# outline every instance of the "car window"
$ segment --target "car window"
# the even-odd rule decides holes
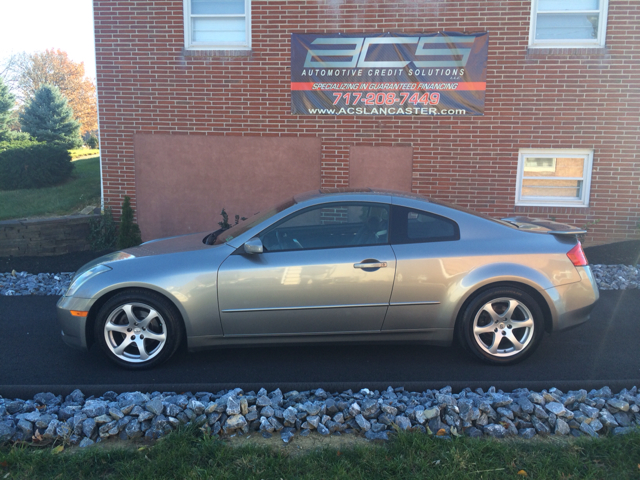
[[[391,243],[395,244],[418,243],[444,241],[454,241],[460,239],[459,228],[457,223],[450,219],[430,213],[405,207],[393,206],[393,213]]]
[[[234,238],[244,233],[255,226],[291,206],[295,204],[294,198],[290,198],[278,204],[263,211],[257,213],[235,225],[229,229],[222,232],[216,239],[214,245],[222,244],[230,241]]]
[[[374,203],[333,203],[311,207],[288,217],[259,235],[265,251],[276,251],[305,249],[335,248],[367,245],[384,244],[388,243],[389,219],[389,205]]]

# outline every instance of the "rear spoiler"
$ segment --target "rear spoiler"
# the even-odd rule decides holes
[[[537,233],[545,233],[555,235],[569,235],[573,236],[586,234],[587,230],[574,227],[566,224],[560,223],[554,221],[535,218],[531,218],[526,216],[516,216],[512,217],[504,218],[501,220],[511,224],[521,230],[529,231]]]

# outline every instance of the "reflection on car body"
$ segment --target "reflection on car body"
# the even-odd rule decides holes
[[[97,342],[111,360],[126,368],[148,368],[167,360],[183,342],[191,349],[228,345],[358,341],[418,341],[428,345],[447,345],[457,338],[473,356],[492,364],[510,364],[526,358],[536,349],[545,332],[560,330],[586,321],[599,293],[577,236],[584,231],[554,222],[518,217],[501,221],[454,206],[399,192],[364,189],[311,192],[294,197],[227,230],[157,240],[97,259],[78,271],[67,294],[58,301],[58,315],[65,342],[84,349]]]

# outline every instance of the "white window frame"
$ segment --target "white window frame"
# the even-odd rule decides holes
[[[519,149],[517,176],[515,206],[545,206],[568,207],[589,207],[589,202],[593,160],[593,149]],[[523,178],[529,178],[542,180],[546,179],[555,180],[576,180],[580,177],[559,177],[547,176],[524,177],[524,159],[532,156],[545,158],[581,158],[584,160],[583,169],[581,197],[579,199],[563,197],[557,197],[543,196],[539,197],[529,196],[523,198],[522,194]]]
[[[191,14],[191,0],[183,0],[184,12],[184,28],[185,48],[188,50],[251,50],[251,0],[244,0],[245,4],[245,11],[244,15],[237,14],[219,15],[212,14],[194,15]],[[223,18],[232,18],[245,17],[246,42],[228,42],[222,43],[194,42],[192,39],[192,17]]]
[[[537,25],[538,7],[538,0],[532,0],[532,6],[530,26],[529,45],[530,48],[565,48],[604,47],[606,39],[607,18],[608,10],[608,0],[599,0],[599,8],[597,11],[599,16],[598,35],[596,39],[535,39]],[[596,10],[578,10],[564,11],[544,12],[549,13],[565,14],[570,13],[592,13]]]

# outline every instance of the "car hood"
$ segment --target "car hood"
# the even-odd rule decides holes
[[[208,234],[205,232],[153,240],[145,243],[137,247],[133,247],[104,255],[93,260],[82,266],[76,273],[74,278],[93,267],[99,264],[109,264],[117,261],[128,260],[141,257],[199,250],[216,248],[219,246],[205,245],[202,239]]]
[[[159,239],[146,242],[139,246],[126,249],[123,251],[137,257],[157,255],[215,248],[215,246],[203,244],[203,239],[209,233],[205,232],[196,233]]]

